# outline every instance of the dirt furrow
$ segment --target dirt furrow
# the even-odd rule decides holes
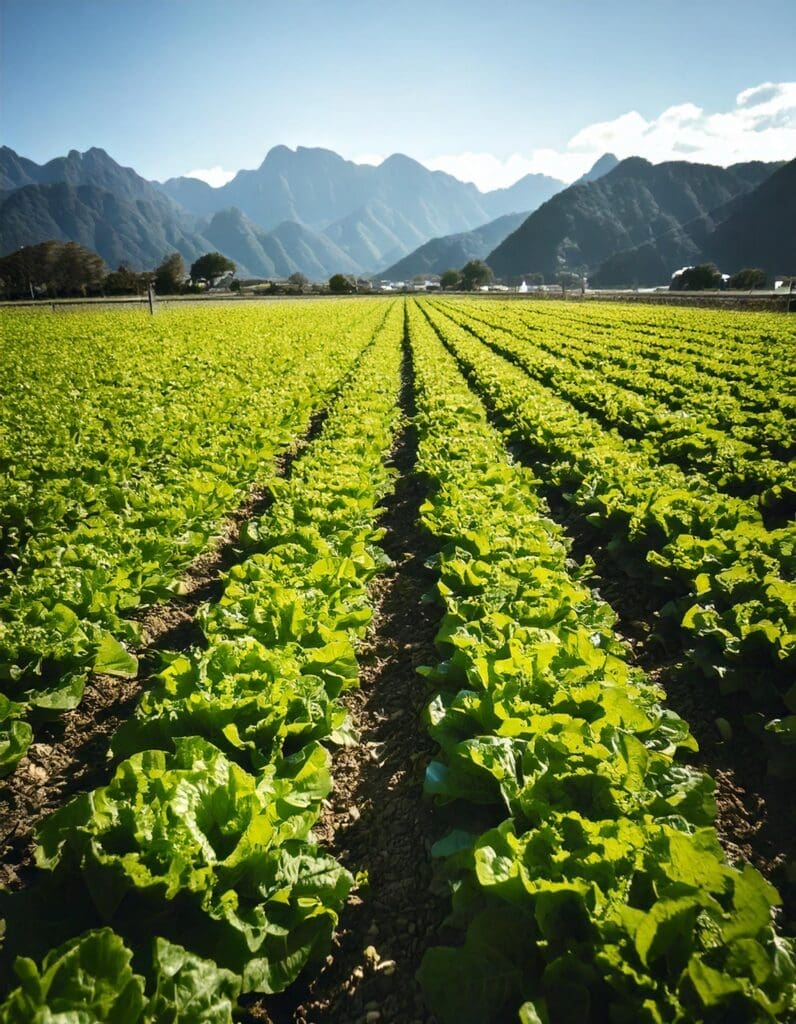
[[[367,878],[344,909],[331,953],[323,970],[313,969],[284,995],[251,1002],[246,1022],[271,1021],[275,1024],[398,1024],[432,1024],[414,977],[426,946],[432,944],[450,903],[446,892],[433,893],[429,848],[439,836],[431,806],[422,796],[423,773],[435,750],[419,719],[426,700],[426,688],[416,669],[435,660],[433,638],[438,627],[439,609],[421,600],[434,581],[424,562],[432,552],[430,538],[417,527],[418,510],[426,492],[422,480],[415,474],[416,436],[411,419],[398,438],[392,459],[400,474],[394,491],[385,501],[379,524],[387,530],[381,544],[394,564],[371,585],[375,614],[365,641],[358,650],[361,687],[342,697],[361,736],[359,745],[336,752],[333,759],[334,790],[315,831],[323,846],[353,872],[366,872]],[[405,348],[402,406],[408,417],[413,416],[411,355]]]

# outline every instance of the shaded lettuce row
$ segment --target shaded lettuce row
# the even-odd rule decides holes
[[[571,563],[562,531],[546,516],[533,473],[509,460],[502,442],[421,312],[413,305],[409,320],[417,383],[419,468],[431,482],[430,496],[421,509],[421,521],[439,543],[437,592],[445,612],[437,638],[442,660],[426,672],[438,692],[428,709],[426,722],[441,751],[427,771],[426,789],[460,824],[433,849],[451,886],[453,909],[449,924],[462,930],[462,945],[430,949],[419,973],[429,1005],[443,1024],[486,1024],[514,1019],[545,1024],[784,1020],[795,1005],[793,950],[772,927],[777,893],[754,869],[728,865],[711,824],[715,810],[712,780],[677,762],[677,750],[696,747],[685,722],[662,706],[663,693],[629,665],[613,630],[614,616]]]

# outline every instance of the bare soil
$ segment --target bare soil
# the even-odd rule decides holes
[[[387,530],[381,544],[393,563],[370,587],[375,613],[365,640],[357,652],[361,667],[359,689],[347,692],[342,698],[362,738],[357,746],[338,750],[333,758],[334,791],[315,830],[323,846],[353,873],[366,872],[368,883],[357,889],[342,912],[332,951],[322,971],[312,970],[283,996],[252,999],[244,1022],[359,1024],[432,1024],[414,977],[425,949],[434,943],[449,906],[448,894],[434,887],[429,849],[443,828],[422,792],[424,770],[436,751],[419,718],[427,701],[427,688],[416,669],[435,660],[434,638],[440,616],[439,607],[421,601],[435,579],[424,563],[431,553],[430,538],[417,527],[418,509],[425,496],[424,482],[415,474],[416,432],[410,421],[397,439],[392,459],[400,474],[394,492],[385,500],[380,525]],[[411,360],[406,349],[401,403],[407,416],[413,415]]]

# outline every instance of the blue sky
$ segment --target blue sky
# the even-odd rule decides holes
[[[796,155],[796,66],[782,2],[626,2],[462,0],[382,2],[303,0],[2,0],[2,141],[37,162],[95,144],[148,177],[161,178],[193,171],[257,166],[273,144],[327,146],[353,159],[379,159],[397,150],[488,187],[505,184],[531,169],[569,178],[576,176],[603,147],[638,152],[651,158],[732,159]]]

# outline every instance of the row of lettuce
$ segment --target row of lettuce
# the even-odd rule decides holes
[[[136,312],[76,312],[60,316],[28,311],[6,311],[0,377],[3,393],[15,397],[0,408],[0,776],[11,772],[30,744],[37,720],[58,715],[79,705],[89,671],[134,678],[138,664],[130,651],[145,641],[137,617],[145,606],[172,598],[187,564],[207,547],[224,517],[245,500],[253,484],[274,476],[274,460],[303,432],[384,317],[384,307],[347,304],[334,311],[318,307],[311,314],[292,305],[267,310],[171,310],[146,320]]]
[[[169,657],[132,717],[111,741],[114,757],[122,757],[109,784],[78,796],[43,821],[38,833],[37,876],[25,890],[4,894],[0,911],[6,920],[4,971],[15,954],[17,985],[0,1008],[2,1024],[95,1019],[116,1024],[228,1024],[240,993],[282,991],[308,962],[323,960],[339,911],[355,879],[316,845],[312,833],[331,785],[327,744],[355,742],[354,732],[336,697],[358,681],[353,641],[363,634],[371,615],[365,587],[387,560],[379,548],[378,505],[395,477],[387,459],[398,426],[403,310],[396,304],[346,380],[319,435],[294,463],[289,479],[272,482],[275,502],[243,535],[246,557],[227,574],[222,598],[201,612],[202,644]],[[44,942],[55,946],[38,965]]]
[[[427,950],[419,975],[429,1004],[442,1024],[486,1024],[518,1019],[526,1024],[563,1024],[785,1020],[796,1007],[793,950],[773,929],[772,914],[778,894],[754,869],[728,866],[712,826],[715,809],[712,780],[677,762],[677,751],[696,747],[685,722],[659,704],[664,695],[639,671],[629,667],[613,631],[614,613],[591,592],[584,574],[573,573],[563,532],[545,515],[536,478],[512,459],[421,310],[413,305],[409,319],[417,385],[419,468],[431,485],[420,519],[439,543],[437,596],[445,611],[437,638],[443,660],[426,671],[437,691],[426,718],[441,753],[427,770],[426,790],[447,807],[454,828],[433,849],[450,883],[453,903],[449,924],[463,936],[461,943]]]
[[[699,476],[686,474],[678,466],[657,460],[647,448],[623,439],[562,399],[431,304],[422,307],[478,391],[505,422],[511,435],[529,448],[547,487],[554,487],[600,531],[614,557],[632,571],[649,573],[660,588],[662,606],[681,626],[692,660],[726,692],[743,691],[748,709],[748,723],[770,747],[772,771],[792,771],[792,751],[796,738],[796,692],[792,671],[796,663],[796,534],[792,523],[769,530],[754,503],[720,493]]]
[[[623,437],[644,443],[661,461],[678,463],[684,470],[699,472],[713,486],[730,494],[757,500],[765,509],[786,516],[796,510],[796,468],[785,460],[793,454],[796,401],[788,392],[789,370],[774,371],[762,361],[744,369],[744,384],[723,378],[716,369],[689,367],[674,338],[669,338],[670,359],[678,360],[660,370],[639,347],[637,337],[628,325],[617,326],[602,345],[586,323],[577,344],[568,344],[559,332],[557,319],[526,311],[523,306],[483,308],[450,302],[445,305],[446,312],[523,367],[530,375],[606,427],[616,429]],[[685,409],[667,404],[677,389],[697,408]],[[794,342],[782,317],[778,350],[783,351]],[[661,373],[664,395],[656,385],[655,373]],[[672,379],[679,375],[685,380],[677,386]],[[749,394],[736,394],[741,387]]]
[[[607,373],[631,368],[639,373],[630,377],[632,387],[666,400],[674,407],[721,416],[742,401],[749,412],[760,405],[763,394],[770,392],[776,376],[786,382],[789,365],[789,351],[793,330],[779,314],[743,313],[701,309],[694,310],[665,307],[637,307],[600,303],[578,308],[558,302],[544,306],[530,305],[513,311],[530,330],[538,331],[540,341],[557,339],[558,349],[576,361],[604,364]],[[695,374],[704,379],[702,388],[693,388]]]

